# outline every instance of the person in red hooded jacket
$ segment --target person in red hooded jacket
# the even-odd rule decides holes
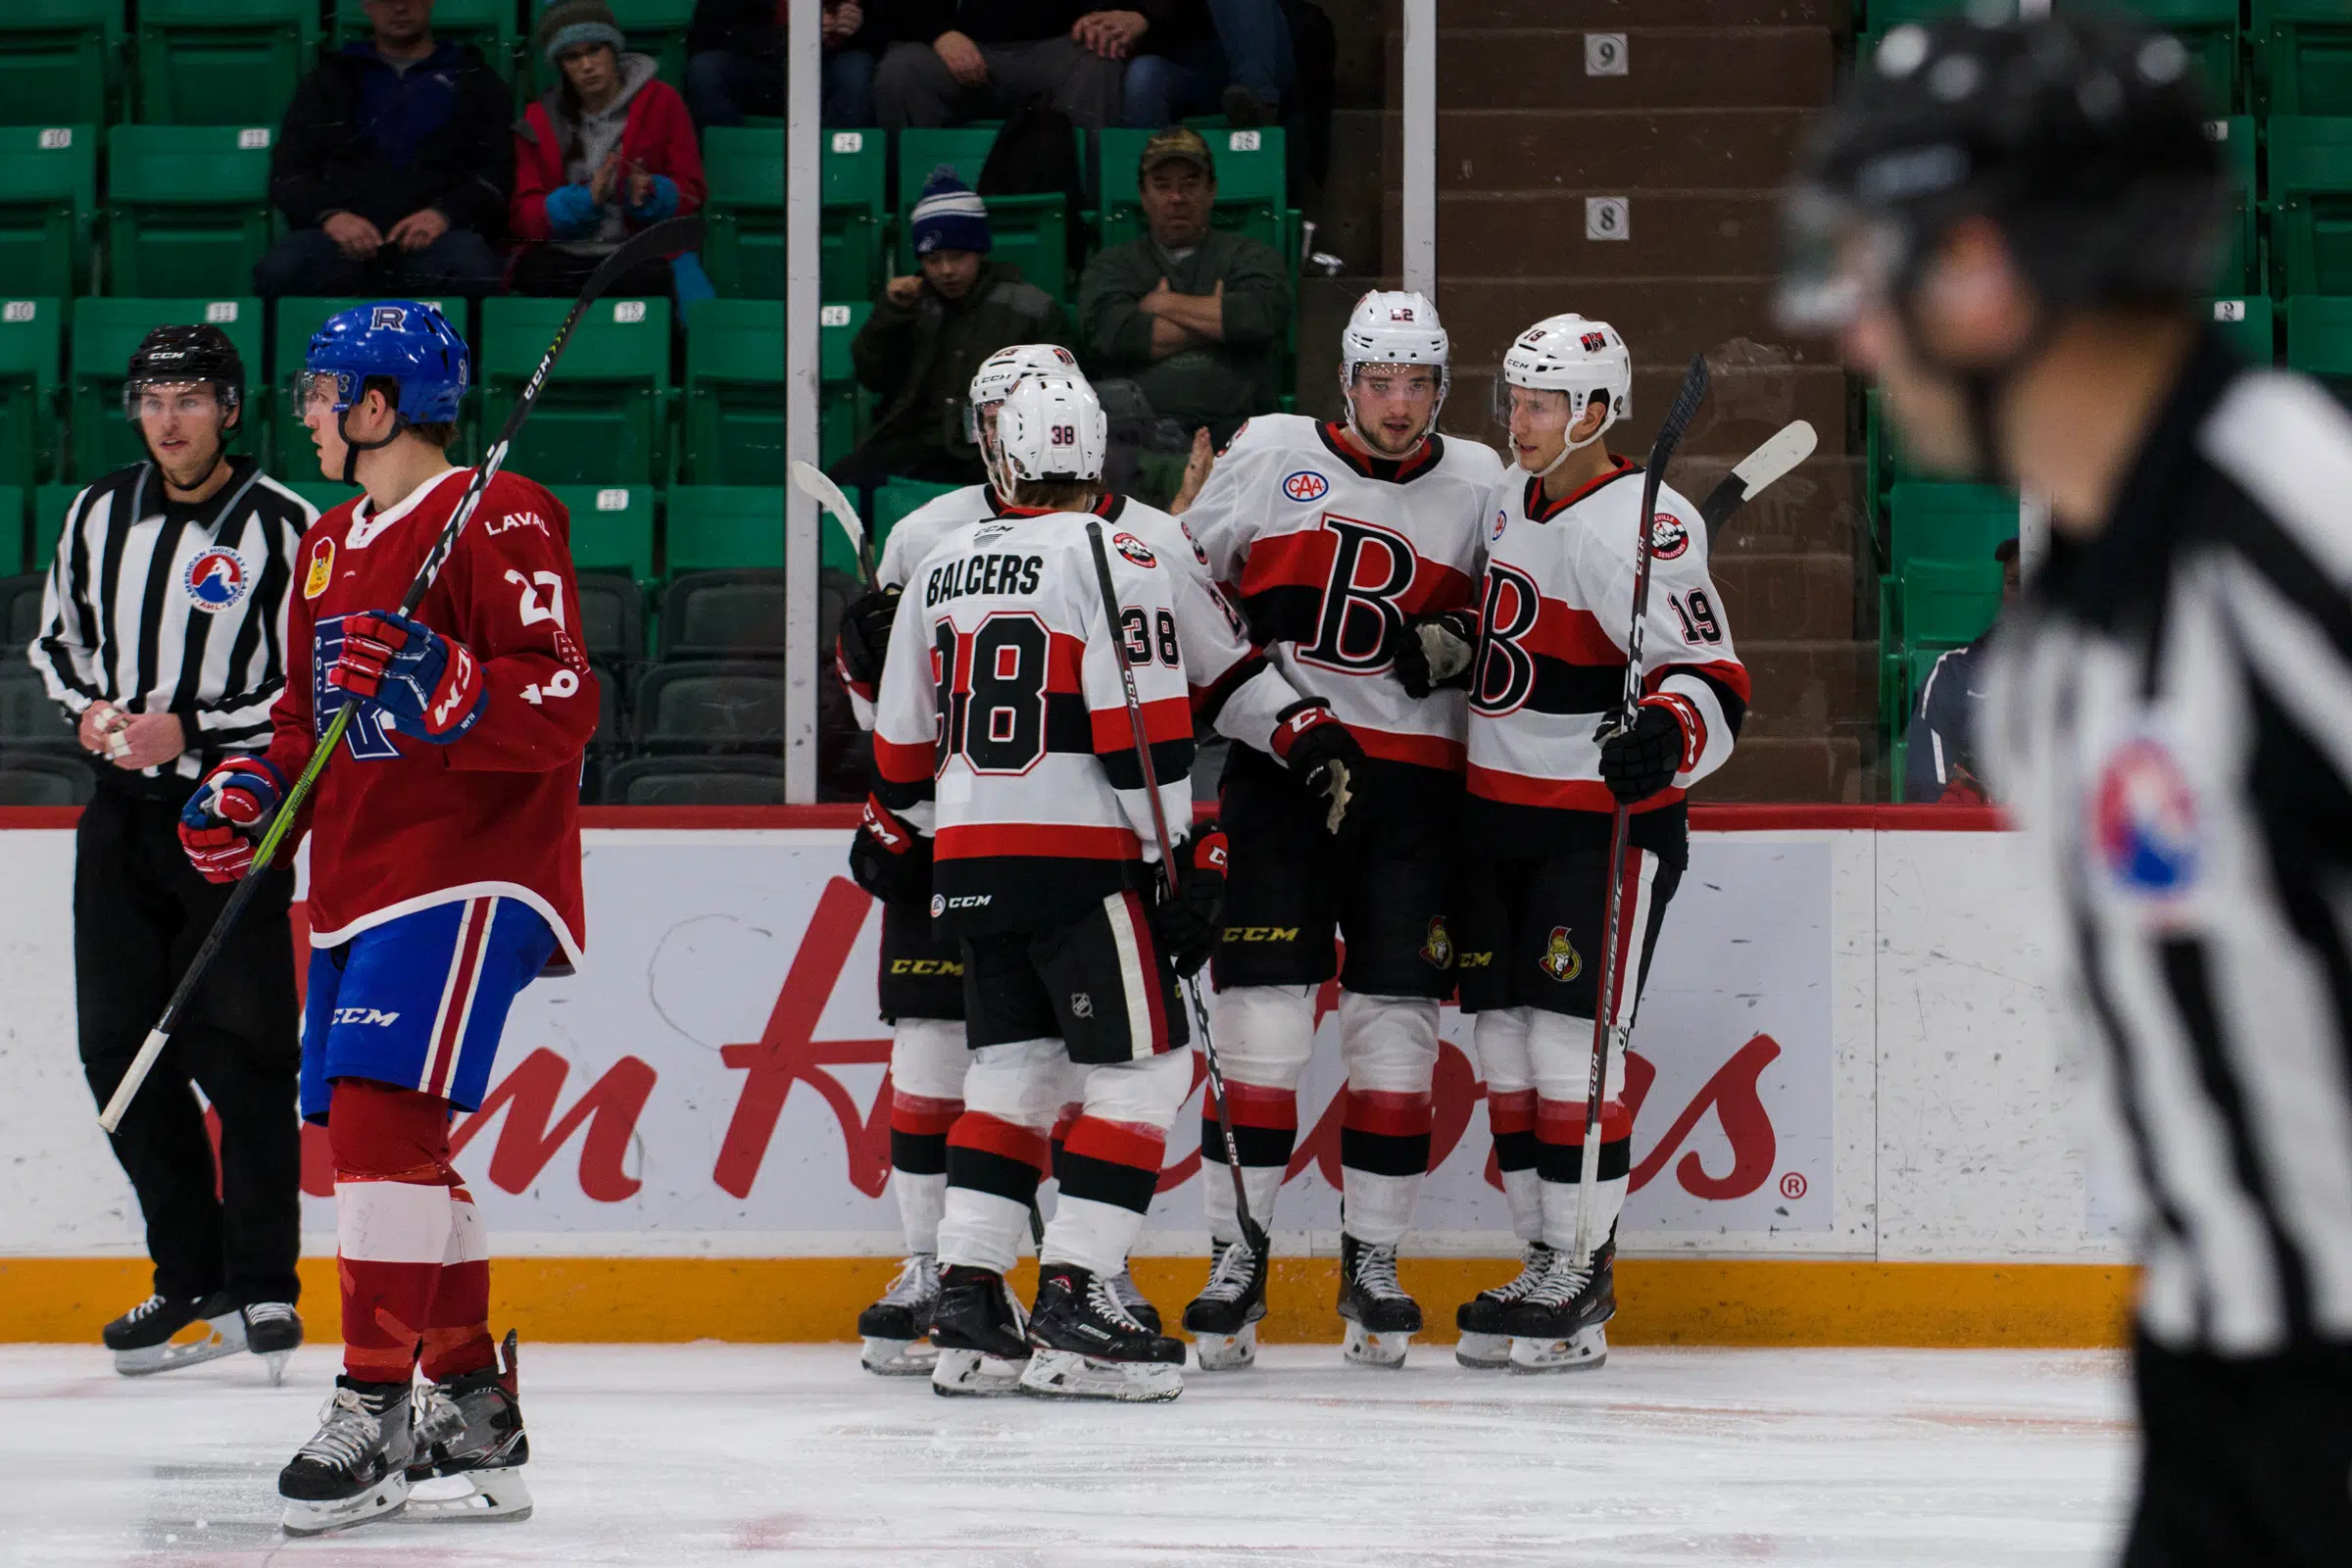
[[[522,243],[509,281],[517,294],[571,296],[612,250],[644,226],[701,209],[707,189],[689,110],[676,90],[657,79],[652,57],[624,51],[624,37],[604,0],[561,0],[542,16],[533,42],[558,77],[555,88],[528,108],[515,133],[516,174],[510,214],[512,233]],[[674,295],[670,261],[656,258],[617,280],[611,294]]]

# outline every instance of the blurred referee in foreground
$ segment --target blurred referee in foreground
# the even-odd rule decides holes
[[[74,944],[80,1054],[95,1101],[108,1101],[235,884],[211,884],[190,865],[178,837],[180,808],[223,755],[268,749],[270,707],[287,677],[284,625],[300,537],[317,513],[226,447],[244,420],[244,366],[217,326],[165,326],[148,335],[130,363],[123,400],[150,459],[98,480],[73,502],[47,581],[41,633],[26,651],[53,697],[71,712],[98,778],[76,831]],[[112,1143],[144,1212],[154,1295],[107,1326],[103,1339],[125,1375],[156,1371],[250,1348],[270,1357],[273,1375],[301,1338],[296,1262],[299,1247],[298,1035],[288,914],[292,872],[271,871],[155,1070],[181,1091],[138,1095]],[[220,1199],[211,1146],[191,1080],[220,1116]],[[198,1318],[211,1322],[202,1345],[172,1346],[172,1337]]]
[[[2068,1028],[2104,1066],[2104,1099],[2141,1200],[2136,1381],[2145,1446],[2129,1567],[2352,1563],[2352,419],[2310,379],[2241,364],[2197,317],[2216,276],[2228,186],[2182,45],[2119,24],[2069,17],[1985,27],[1959,21],[1890,30],[1821,132],[1791,195],[1790,322],[1841,331],[1848,363],[1880,380],[1909,453],[1956,475],[2021,485],[2052,508],[2051,553],[1993,641],[1993,692],[1982,738],[1995,788],[2027,831],[2035,897],[2054,919]]]

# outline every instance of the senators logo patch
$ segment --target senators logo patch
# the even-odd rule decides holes
[[[1449,968],[1453,962],[1454,948],[1443,917],[1430,920],[1427,939],[1417,956],[1440,970]]]
[[[1539,961],[1539,966],[1550,979],[1563,984],[1574,981],[1582,972],[1583,958],[1571,942],[1568,927],[1558,926],[1552,929],[1545,954]]]
[[[332,540],[321,538],[315,552],[304,583],[304,597],[308,600],[315,600],[324,592],[331,581],[334,558],[334,544]]]
[[[1652,521],[1651,546],[1653,557],[1662,560],[1674,560],[1684,555],[1688,549],[1690,540],[1688,531],[1684,524],[1670,514],[1661,513],[1654,515]]]
[[[1115,549],[1130,562],[1142,567],[1151,568],[1156,566],[1156,556],[1136,536],[1126,531],[1113,536],[1112,543]]]
[[[1297,470],[1285,477],[1282,483],[1283,493],[1294,502],[1309,503],[1319,500],[1330,491],[1330,483],[1326,476],[1314,470]]]
[[[1582,348],[1589,353],[1598,352],[1607,347],[1608,340],[1605,334],[1600,332],[1588,332],[1581,336],[1580,341]]]

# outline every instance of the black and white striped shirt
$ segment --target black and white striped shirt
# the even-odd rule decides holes
[[[2070,1023],[2105,1077],[2105,1101],[2140,1200],[2142,1330],[2171,1348],[2244,1357],[2352,1339],[2352,420],[2321,387],[2299,375],[2244,368],[2212,339],[2192,359],[2122,490],[2109,527],[2088,542],[2059,539],[2025,600],[1996,634],[1987,740],[1995,783],[2029,833],[2033,869],[2053,911]]]
[[[295,493],[262,474],[253,458],[236,458],[228,484],[206,503],[167,505],[162,475],[148,463],[120,470],[79,493],[70,510],[45,587],[42,629],[26,651],[53,697],[76,717],[101,699],[132,712],[172,711],[180,716],[190,748],[172,764],[146,770],[148,780],[195,779],[223,753],[266,750],[270,736],[270,710],[284,683],[286,607],[302,535],[318,514]]]

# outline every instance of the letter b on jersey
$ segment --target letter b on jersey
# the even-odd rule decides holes
[[[1332,564],[1325,586],[1314,642],[1300,650],[1298,657],[1307,662],[1349,671],[1369,671],[1387,666],[1388,650],[1404,629],[1405,619],[1399,601],[1412,584],[1417,561],[1405,537],[1384,527],[1327,514],[1322,525],[1334,538]]]
[[[1539,591],[1532,578],[1514,568],[1489,563],[1480,641],[1470,701],[1475,710],[1492,713],[1509,712],[1523,706],[1532,694],[1535,674],[1534,659],[1521,642],[1535,628],[1541,610]]]

